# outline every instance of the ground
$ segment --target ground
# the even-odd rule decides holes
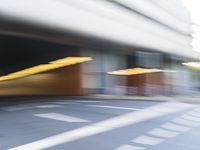
[[[33,102],[8,105],[4,104],[0,106],[0,150],[37,150],[41,149],[58,150],[199,150],[200,128],[200,105],[180,102],[166,102],[134,100],[112,100],[100,99],[96,100],[88,99],[70,99],[60,98],[60,99],[40,101],[41,100],[36,100]]]

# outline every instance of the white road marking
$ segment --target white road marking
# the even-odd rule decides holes
[[[194,111],[200,113],[200,109],[199,108],[195,108],[197,109],[194,109]]]
[[[51,102],[52,104],[65,105],[71,105],[76,104],[78,103],[70,102],[66,102],[58,101],[56,102]]]
[[[123,145],[113,150],[145,150],[146,148],[145,147],[141,147],[129,145]]]
[[[34,107],[38,108],[52,108],[63,107],[60,105],[39,105]]]
[[[190,130],[192,128],[189,127],[178,125],[174,123],[166,123],[161,126],[161,127],[166,129],[175,131],[180,132],[185,132]]]
[[[190,121],[200,122],[200,118],[199,117],[195,117],[187,114],[188,115],[184,115],[180,117],[182,118]]]
[[[164,139],[152,137],[150,136],[142,136],[138,137],[132,140],[132,142],[140,144],[149,145],[155,145],[159,144],[164,141]]]
[[[180,110],[183,109],[189,105],[192,106],[196,106],[192,104],[181,103],[175,102],[177,103],[170,102],[166,102],[168,103],[164,103],[162,106],[158,107],[153,107],[152,110],[154,111],[166,113],[169,113],[175,110],[176,109]]]
[[[157,129],[154,129],[149,132],[148,133],[152,135],[164,138],[171,138],[176,136],[180,133],[172,131],[168,131],[160,128],[155,128]]]
[[[122,107],[114,106],[102,105],[86,105],[90,107],[104,108],[117,109],[130,110],[143,110],[141,109],[136,108]]]
[[[181,125],[192,126],[199,126],[200,124],[199,122],[195,122],[183,119],[184,118],[178,118],[171,121]]]
[[[36,141],[26,144],[13,148],[9,149],[12,150],[39,150],[51,147],[73,141],[90,136],[91,136],[116,129],[122,127],[134,124],[159,117],[169,114],[177,112],[196,107],[196,105],[180,103],[166,102],[168,103],[163,103],[153,106],[152,106],[140,111],[135,111],[115,117],[102,121],[83,127],[69,131],[49,137]],[[166,107],[174,108],[169,111],[165,111],[162,109]],[[155,109],[159,109],[160,107],[163,108],[159,111],[154,111]],[[178,106],[179,107],[174,107],[174,105]]]
[[[16,105],[18,106],[14,106],[2,107],[1,110],[12,112],[15,111],[24,110],[31,109],[34,107],[23,105]]]
[[[45,118],[57,120],[61,121],[70,122],[90,122],[90,121],[83,119],[75,117],[70,116],[57,113],[46,113],[44,114],[34,114],[34,116]]]
[[[88,100],[90,101],[82,100],[74,100],[74,102],[85,103],[101,103],[103,101],[94,101],[90,100],[92,101]]]
[[[191,111],[187,113],[189,114],[196,117],[200,117],[200,113],[194,111]]]

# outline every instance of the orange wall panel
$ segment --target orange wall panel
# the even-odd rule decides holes
[[[82,95],[81,84],[81,74],[80,76],[81,65],[71,65],[73,66],[69,66],[62,68],[57,69],[43,73],[33,75],[22,78],[20,78],[12,80],[4,81],[0,82],[0,94],[1,96],[20,95]]]

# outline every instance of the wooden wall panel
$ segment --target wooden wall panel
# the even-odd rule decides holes
[[[157,93],[158,95],[160,91],[161,93],[163,89],[164,91],[165,83],[165,77],[163,73],[149,73],[147,74],[143,74],[137,75],[127,76],[127,86],[130,87],[136,87],[137,89],[137,94],[140,95],[145,95],[145,89],[147,85],[153,86],[157,88],[154,88],[154,92],[152,93]]]
[[[6,81],[0,82],[0,96],[25,95],[82,95],[81,84],[81,77],[80,73],[81,65],[74,65],[66,67],[57,69],[43,73],[37,74],[22,78]]]

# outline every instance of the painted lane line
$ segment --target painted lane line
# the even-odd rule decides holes
[[[154,136],[156,136],[164,138],[171,138],[176,136],[180,133],[172,131],[169,131],[159,128],[155,128],[157,129],[154,129],[148,132],[150,134]]]
[[[186,120],[197,122],[200,122],[200,118],[199,117],[195,117],[187,114],[188,115],[184,115],[180,117]]]
[[[63,107],[59,105],[44,105],[32,106],[22,105],[18,105],[16,106],[12,106],[4,107],[0,108],[1,110],[6,111],[12,112],[16,111],[25,110],[36,108],[50,108]]]
[[[88,100],[89,101],[85,100],[76,100],[73,102],[84,103],[102,103],[104,101],[94,101],[90,100],[92,101]]]
[[[200,113],[200,109],[198,108],[194,109],[195,112]]]
[[[196,117],[200,117],[200,113],[194,112],[195,111],[191,111],[187,113],[190,115]]]
[[[34,114],[34,116],[39,117],[51,119],[56,120],[67,122],[90,122],[90,121],[83,119],[75,117],[70,116],[57,113],[46,113],[44,114]]]
[[[30,106],[26,106],[22,105],[24,106],[19,105],[17,106],[3,107],[0,109],[4,111],[9,111],[10,112],[24,110],[30,109],[34,108]]]
[[[58,101],[56,102],[51,102],[52,104],[65,105],[73,105],[78,103],[70,102],[66,102]]]
[[[191,108],[197,106],[193,104],[191,104],[181,103],[181,104],[177,102],[176,103],[174,102],[175,103],[171,102],[166,102],[168,103],[164,103],[162,106],[158,107],[152,107],[152,111],[160,112],[165,113],[169,113],[177,109],[177,110],[181,110],[185,108],[186,107],[190,106]]]
[[[129,145],[123,145],[113,150],[145,150],[146,148],[145,147],[141,147]]]
[[[175,108],[168,112],[163,111],[157,112],[159,111],[153,111],[157,108],[161,107],[166,106],[166,103],[162,103],[154,106],[149,107],[144,110],[139,111],[135,111],[115,117],[102,121],[76,129],[59,134],[39,140],[13,148],[9,149],[12,150],[39,150],[51,147],[73,141],[83,138],[106,132],[119,128],[130,125],[145,121],[173,113],[196,107],[196,105],[177,103],[180,105],[182,105],[182,107],[173,107],[173,106],[178,104],[171,102],[167,102],[168,107]]]
[[[138,137],[132,140],[132,142],[140,144],[149,145],[155,145],[159,144],[164,141],[164,139],[152,137],[150,136],[142,136]]]
[[[141,109],[136,108],[122,107],[114,106],[102,105],[86,105],[89,107],[104,108],[117,109],[130,110],[143,110]]]
[[[31,107],[3,107],[5,108],[1,108],[1,110],[6,111],[12,112],[17,111],[24,110],[31,109]]]
[[[166,123],[161,126],[161,127],[165,129],[171,130],[179,132],[185,132],[191,130],[191,128],[189,127],[178,125],[174,123]]]
[[[60,105],[39,105],[34,107],[38,108],[52,108],[63,107]]]
[[[171,121],[177,124],[188,126],[192,127],[193,126],[199,126],[200,124],[199,122],[195,122],[183,119],[184,118],[178,118]]]

